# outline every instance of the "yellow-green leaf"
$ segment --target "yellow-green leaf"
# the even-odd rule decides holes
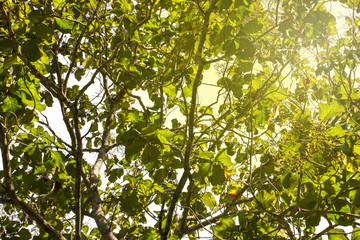
[[[327,104],[321,103],[319,103],[319,113],[320,121],[323,122],[328,120],[333,117],[337,116],[341,116],[344,112],[345,110],[344,106],[340,105],[338,102],[334,101],[331,101],[333,102]]]

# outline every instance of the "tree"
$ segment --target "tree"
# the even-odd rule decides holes
[[[359,79],[357,75],[359,36],[359,1],[351,0],[329,1],[315,0],[292,1],[198,0],[160,0],[72,1],[58,0],[16,1],[1,1],[0,40],[1,84],[0,141],[3,169],[0,173],[0,201],[5,209],[0,222],[2,239],[179,239],[185,236],[196,240],[205,230],[215,239],[318,239],[326,233],[330,239],[346,239],[345,226],[352,226],[352,240],[359,236],[360,181],[359,106]],[[332,5],[348,10],[346,31],[339,34],[335,18],[329,10]],[[219,91],[210,104],[199,101],[199,89],[207,84]],[[216,68],[218,75],[216,84],[208,81],[204,74]],[[48,121],[49,109],[63,117],[55,122]],[[322,218],[328,224],[319,231],[315,231]],[[59,124],[64,124],[67,133],[58,130]],[[91,218],[94,224],[84,224]],[[33,225],[37,230],[29,231]]]

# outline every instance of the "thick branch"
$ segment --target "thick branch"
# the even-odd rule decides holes
[[[74,113],[74,123],[76,142],[76,149],[75,153],[76,165],[75,188],[75,238],[76,240],[80,240],[81,236],[82,221],[81,202],[81,183],[83,155],[82,140],[81,136],[80,127],[78,109],[76,109]]]
[[[108,147],[110,142],[110,127],[114,120],[117,107],[117,104],[125,94],[125,90],[121,90],[118,94],[115,99],[111,102],[110,109],[110,113],[106,121],[102,138],[102,144],[96,161],[91,171],[90,181],[89,196],[91,201],[92,207],[92,214],[101,233],[104,240],[113,240],[117,239],[111,229],[109,224],[106,219],[101,200],[98,190],[98,179],[101,167],[103,163],[106,156]]]

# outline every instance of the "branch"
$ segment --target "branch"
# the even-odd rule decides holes
[[[190,209],[190,204],[192,197],[194,185],[194,181],[190,176],[190,183],[188,187],[188,193],[185,204],[184,204],[183,208],[184,208],[180,225],[180,233],[184,231],[186,228],[187,227],[186,222],[188,215],[188,213]],[[181,239],[181,235],[177,235],[180,237]]]
[[[102,139],[102,144],[99,150],[98,156],[96,161],[91,170],[90,180],[89,197],[91,201],[92,207],[92,214],[101,233],[104,240],[115,240],[117,239],[111,229],[109,224],[106,219],[101,200],[98,190],[98,179],[101,167],[103,163],[106,156],[108,147],[110,142],[110,127],[113,122],[115,118],[115,113],[118,106],[117,102],[118,103],[125,93],[125,89],[122,89],[111,102],[109,113],[110,113],[106,120],[103,134]]]
[[[5,20],[7,25],[10,38],[13,44],[13,51],[24,63],[29,69],[31,74],[32,74],[37,78],[38,78],[43,86],[51,93],[59,99],[61,99],[69,108],[70,104],[67,98],[60,90],[50,78],[46,77],[40,73],[37,69],[19,50],[19,44],[15,36],[15,34],[12,28],[11,27],[11,21],[9,16],[7,12],[4,7],[4,3],[2,1],[0,4],[0,8]]]
[[[331,225],[329,226],[314,236],[309,240],[313,240],[317,239],[326,233],[330,230],[338,226],[339,225]]]
[[[54,228],[37,212],[29,205],[20,199],[16,192],[13,182],[12,172],[10,164],[10,149],[9,144],[7,138],[9,137],[6,133],[6,127],[0,123],[0,147],[2,156],[4,177],[5,181],[4,181],[6,192],[10,198],[12,202],[24,212],[42,228],[54,239],[65,240],[67,239],[64,237]]]
[[[102,1],[98,1],[98,3],[94,12],[90,19],[89,19],[87,24],[86,27],[84,27],[80,34],[80,35],[77,40],[76,45],[75,45],[72,53],[72,57],[68,72],[67,73],[67,74],[64,81],[64,89],[66,89],[68,80],[69,80],[70,74],[76,62],[77,54],[77,52],[79,48],[83,37],[85,33],[89,28],[89,27],[98,11],[99,8]]]
[[[75,238],[76,240],[80,240],[81,236],[82,223],[81,200],[81,185],[83,154],[82,142],[81,127],[79,119],[79,109],[78,109],[75,104],[74,111],[74,119],[73,117],[75,136],[76,140],[77,141],[73,142],[73,147],[77,149],[74,152],[76,163],[75,186],[75,191],[74,195],[75,199]]]
[[[203,228],[213,223],[215,223],[221,218],[229,215],[229,210],[227,207],[224,212],[220,213],[220,214],[213,217],[207,218],[203,221],[197,224],[192,226],[185,229],[184,228],[183,234],[188,234]],[[253,198],[249,198],[251,199],[239,199],[233,203],[230,203],[228,206],[230,205],[233,206],[235,205],[249,202],[253,200]]]
[[[191,233],[192,232],[203,228],[203,227],[216,222],[221,218],[225,216],[228,216],[231,209],[233,207],[239,204],[247,203],[248,202],[253,201],[253,198],[241,198],[248,189],[249,187],[248,182],[249,184],[250,178],[247,179],[247,184],[240,190],[238,192],[231,202],[225,205],[221,205],[221,208],[225,207],[224,211],[220,214],[216,216],[207,219],[200,223],[193,226],[189,227],[184,230],[183,234]],[[267,165],[273,164],[271,159],[269,161],[265,163],[259,167],[254,170],[251,177],[255,178],[257,174],[261,173],[263,168],[269,166]],[[215,210],[215,207],[213,211],[213,212],[217,212],[218,210],[219,209]]]
[[[202,53],[208,30],[209,24],[209,19],[213,8],[215,4],[215,1],[211,1],[208,9],[206,12],[204,19],[204,24],[202,28],[200,39],[198,47],[196,54],[196,58],[200,61],[193,85],[192,94],[191,104],[189,116],[188,127],[189,131],[188,138],[185,150],[184,163],[184,172],[181,178],[173,196],[168,212],[165,229],[162,233],[161,238],[162,240],[166,240],[168,237],[176,204],[184,187],[188,177],[190,176],[190,158],[193,144],[194,136],[194,121],[196,104],[197,92],[199,85],[200,85],[202,73],[204,69],[205,63],[201,59]]]
[[[349,213],[337,211],[329,210],[315,210],[303,209],[299,209],[299,212],[308,213],[319,213],[324,215],[331,214],[341,215],[358,219],[360,219],[360,215],[356,214]]]

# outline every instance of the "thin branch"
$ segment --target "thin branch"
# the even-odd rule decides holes
[[[3,169],[4,177],[4,183],[7,195],[9,196],[12,202],[24,212],[42,228],[54,239],[65,240],[67,239],[64,237],[54,228],[37,212],[29,205],[19,198],[17,194],[14,186],[11,167],[10,162],[10,147],[8,141],[8,136],[6,132],[6,127],[0,122],[0,146],[2,157],[3,165],[4,171]]]
[[[161,240],[166,240],[168,237],[176,204],[184,187],[188,177],[190,176],[190,158],[193,144],[194,136],[194,121],[196,104],[197,92],[199,85],[200,85],[202,73],[205,65],[203,61],[200,61],[196,75],[194,80],[192,92],[192,96],[190,110],[188,124],[188,138],[187,143],[185,148],[184,165],[184,171],[182,176],[176,189],[170,204],[167,217],[166,224],[165,228],[161,236]],[[196,54],[197,59],[201,60],[204,45],[208,31],[210,15],[215,4],[215,1],[211,1],[208,9],[206,12],[199,42],[198,48]]]
[[[70,104],[70,103],[67,98],[59,89],[52,80],[48,77],[46,77],[40,73],[36,67],[19,51],[19,44],[15,36],[15,34],[12,28],[11,27],[12,25],[8,11],[5,10],[3,2],[0,2],[0,8],[4,19],[8,28],[9,35],[11,40],[13,44],[13,51],[22,61],[29,69],[31,74],[32,74],[37,78],[38,78],[43,86],[51,93],[59,99],[61,99],[69,108]]]
[[[81,32],[79,37],[77,39],[76,45],[74,46],[72,54],[71,62],[69,68],[69,69],[65,78],[63,88],[66,89],[67,87],[67,83],[74,67],[76,63],[77,53],[77,52],[80,47],[81,42],[83,37],[85,33],[88,29],[98,11],[99,8],[102,2],[103,1],[98,1],[96,8],[94,11],[93,16],[92,14],[91,19],[87,20],[88,21],[86,26],[85,26]]]

